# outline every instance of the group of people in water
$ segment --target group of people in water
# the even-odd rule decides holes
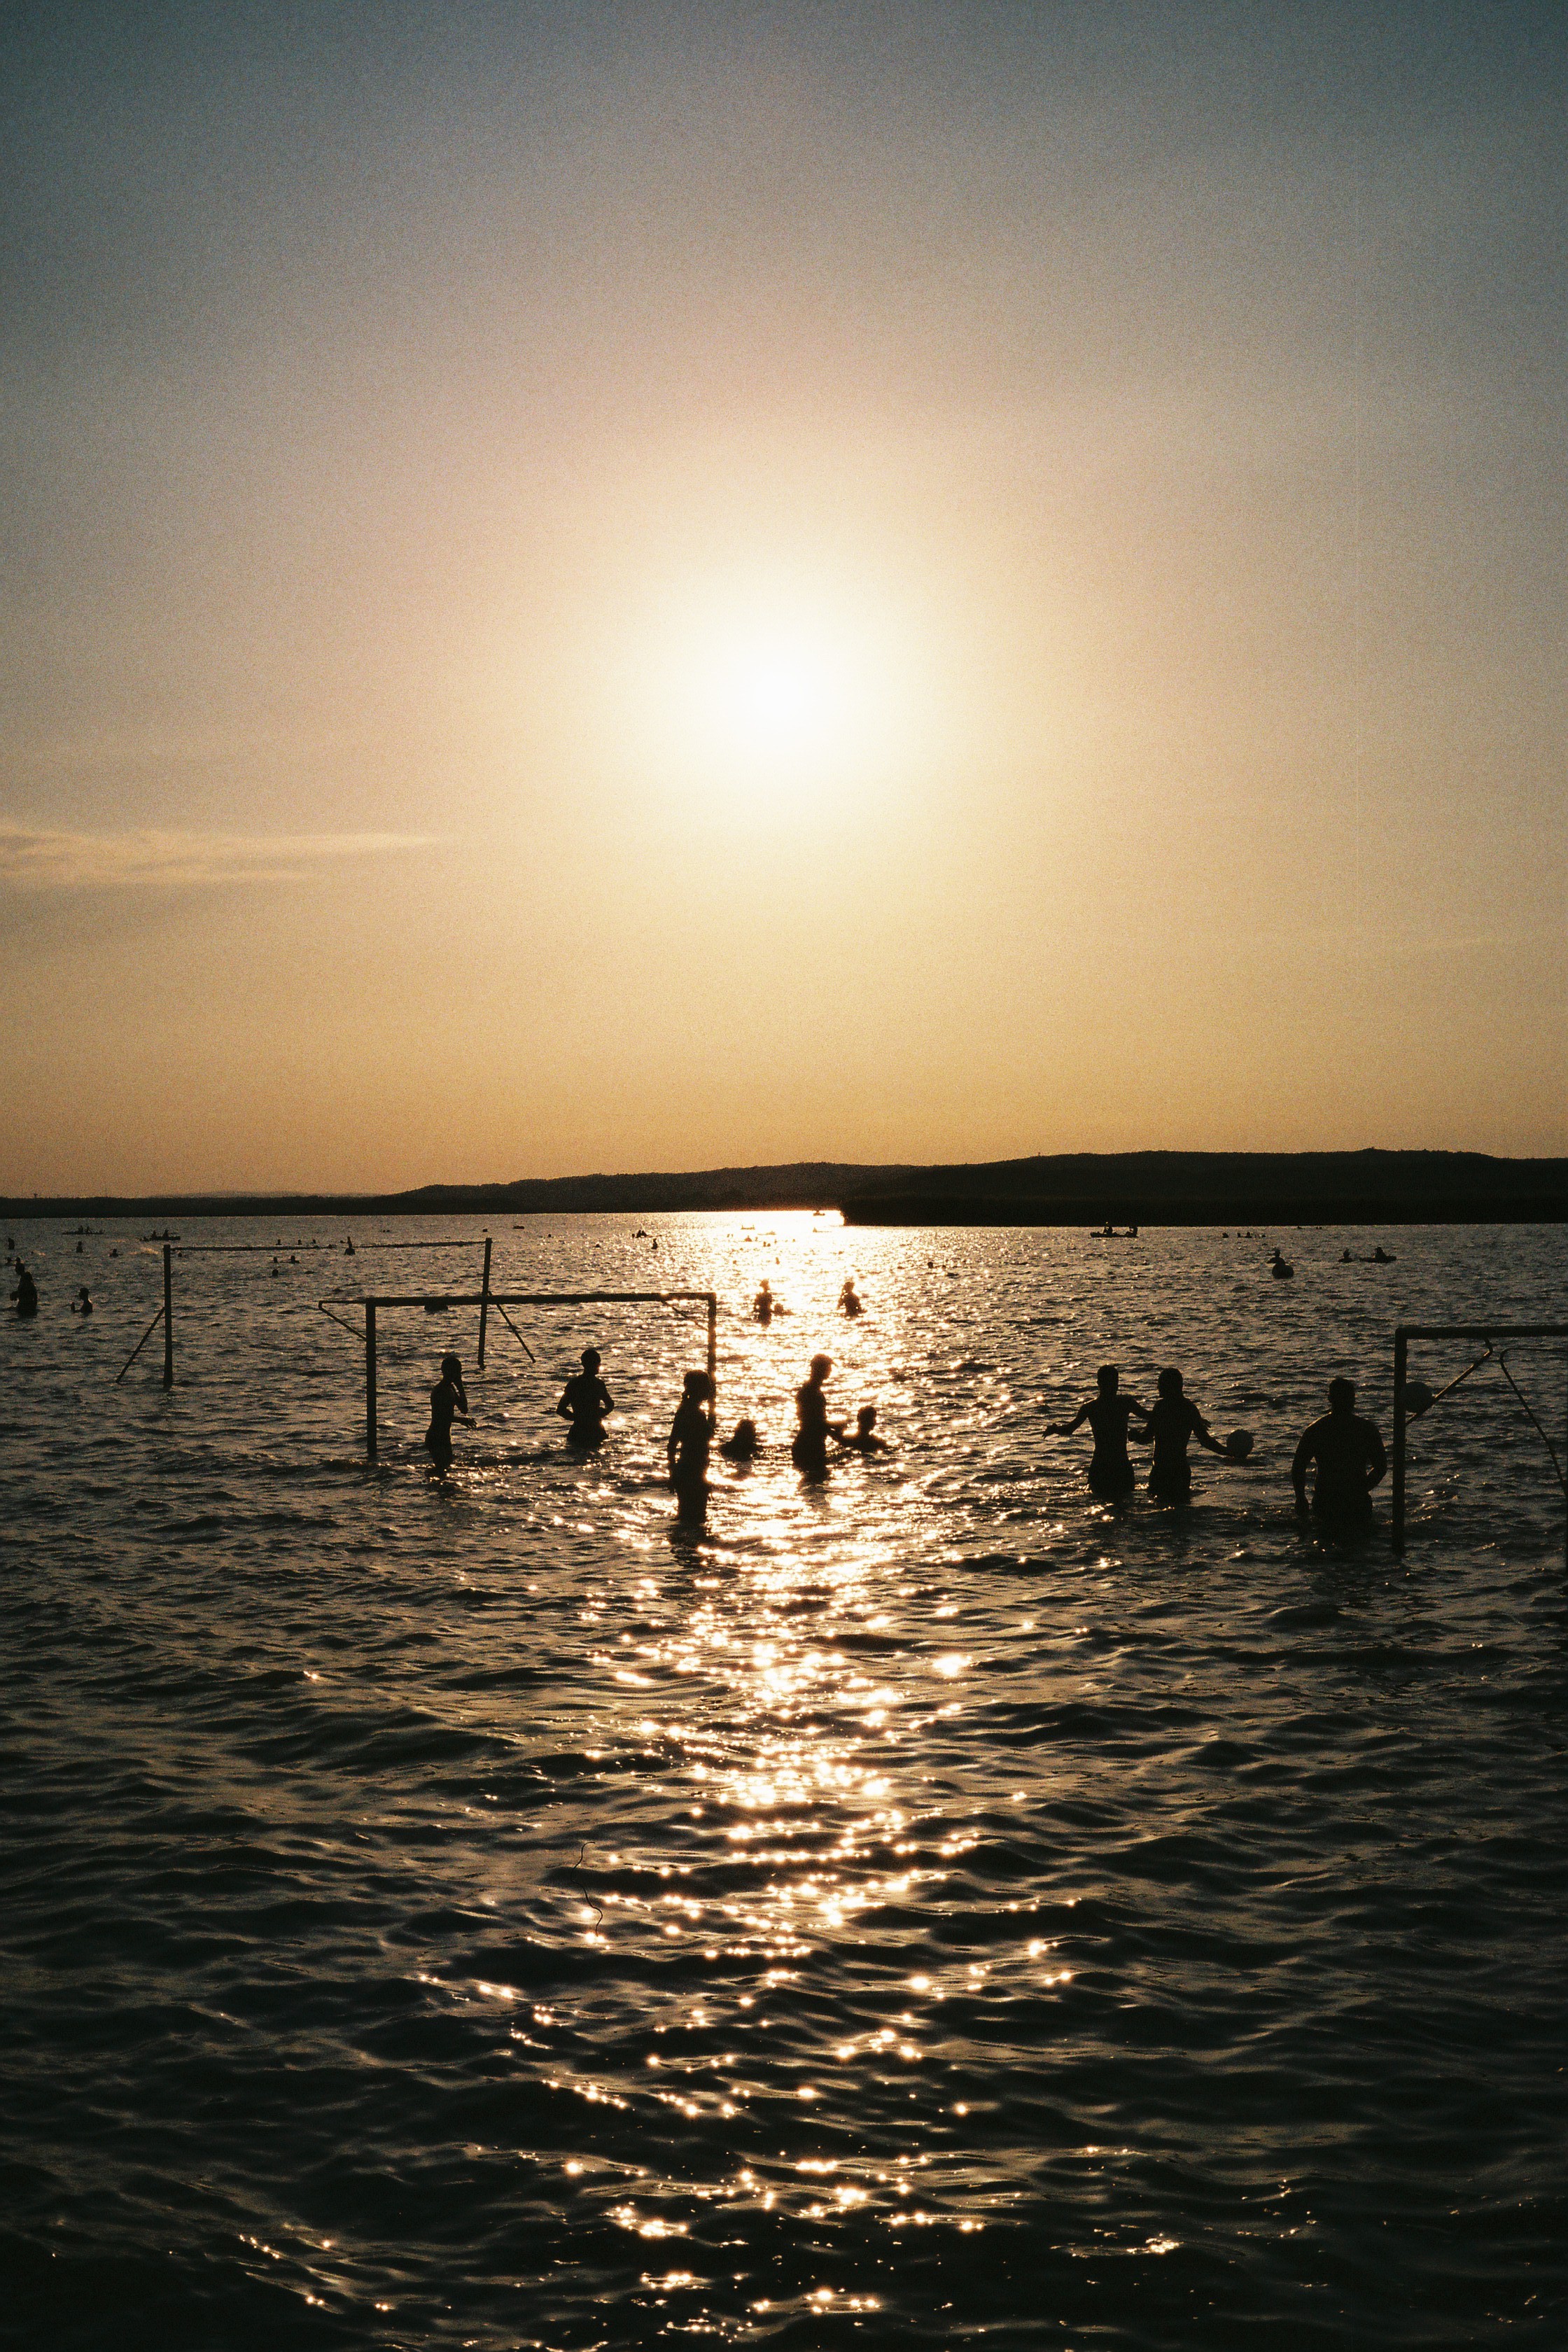
[[[1067,1422],[1047,1426],[1047,1435],[1068,1438],[1087,1424],[1094,1440],[1087,1483],[1104,1500],[1123,1497],[1137,1485],[1129,1443],[1152,1445],[1148,1491],[1159,1501],[1183,1507],[1192,1492],[1191,1444],[1236,1465],[1248,1459],[1254,1441],[1244,1430],[1219,1440],[1185,1391],[1181,1370],[1166,1367],[1157,1377],[1155,1403],[1148,1408],[1121,1390],[1119,1367],[1105,1364],[1099,1370],[1096,1393]],[[1355,1385],[1342,1375],[1328,1384],[1328,1412],[1304,1431],[1292,1459],[1291,1478],[1299,1510],[1339,1528],[1364,1526],[1372,1520],[1371,1493],[1386,1475],[1388,1459],[1376,1425],[1355,1412]],[[795,1395],[797,1423],[789,1453],[805,1482],[818,1484],[828,1475],[829,1447],[865,1457],[889,1450],[877,1430],[877,1407],[861,1405],[853,1426],[830,1415],[826,1391],[833,1360],[819,1352]],[[668,1472],[681,1521],[701,1523],[708,1510],[710,1462],[716,1437],[715,1389],[707,1370],[688,1370],[667,1442]],[[602,1445],[616,1402],[602,1377],[600,1353],[591,1346],[582,1350],[582,1370],[567,1381],[553,1411],[567,1425],[567,1445],[585,1453]],[[425,1444],[438,1472],[450,1468],[454,1420],[473,1426],[459,1359],[447,1354],[431,1395],[431,1419]],[[743,1418],[717,1450],[732,1463],[749,1464],[765,1449],[754,1421]]]
[[[765,1328],[776,1316],[789,1311],[773,1293],[769,1281],[764,1277],[752,1302],[752,1318]],[[837,1310],[849,1319],[856,1319],[865,1312],[864,1303],[856,1290],[855,1278],[852,1275],[843,1283],[837,1304]]]
[[[1105,1364],[1098,1372],[1097,1394],[1081,1406],[1071,1421],[1052,1426],[1047,1433],[1068,1438],[1087,1423],[1095,1441],[1088,1475],[1091,1491],[1106,1499],[1127,1496],[1137,1485],[1128,1441],[1152,1444],[1148,1489],[1159,1500],[1182,1506],[1191,1496],[1192,1471],[1188,1449],[1192,1441],[1233,1464],[1247,1460],[1252,1450],[1251,1433],[1238,1430],[1223,1441],[1215,1438],[1203,1414],[1185,1393],[1181,1371],[1170,1367],[1158,1374],[1156,1403],[1148,1409],[1121,1391],[1119,1367]],[[1292,1459],[1291,1476],[1298,1509],[1338,1527],[1366,1525],[1372,1520],[1371,1493],[1387,1473],[1386,1453],[1376,1425],[1355,1412],[1355,1384],[1341,1375],[1328,1384],[1329,1411],[1303,1433]],[[1307,1494],[1308,1472],[1315,1474],[1310,1505]]]
[[[825,1353],[812,1358],[807,1377],[796,1391],[797,1427],[791,1447],[792,1459],[807,1482],[819,1483],[827,1476],[830,1444],[841,1453],[868,1456],[889,1451],[888,1442],[877,1433],[878,1408],[869,1402],[859,1407],[852,1433],[847,1420],[829,1416],[825,1391],[834,1365]],[[708,1474],[716,1436],[715,1388],[706,1370],[688,1370],[666,1444],[669,1480],[682,1521],[700,1521],[705,1516],[710,1490]],[[567,1423],[567,1446],[587,1453],[603,1444],[616,1402],[602,1376],[600,1351],[590,1346],[582,1351],[580,1371],[567,1380],[552,1412]],[[446,1473],[453,1461],[453,1422],[473,1426],[460,1359],[449,1353],[441,1360],[439,1379],[430,1391],[431,1414],[424,1444],[437,1472]],[[755,1421],[743,1417],[717,1451],[733,1463],[744,1465],[757,1458],[765,1449]]]

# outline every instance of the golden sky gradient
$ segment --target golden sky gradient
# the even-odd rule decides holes
[[[1049,1150],[1430,1146],[1564,1151],[1564,19],[1548,7],[97,7],[7,12],[0,34],[4,184],[0,904],[7,1074],[0,1190],[355,1187],[790,1160],[964,1160]]]

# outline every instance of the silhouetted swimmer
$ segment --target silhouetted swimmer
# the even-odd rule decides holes
[[[841,1438],[840,1443],[843,1449],[868,1455],[889,1450],[888,1442],[875,1433],[879,1409],[873,1404],[866,1404],[858,1410],[855,1433]]]
[[[1274,1279],[1286,1280],[1293,1278],[1295,1271],[1293,1265],[1284,1258],[1277,1245],[1272,1252],[1269,1270]]]
[[[1384,1443],[1373,1423],[1355,1413],[1355,1385],[1342,1375],[1329,1382],[1329,1412],[1307,1428],[1297,1447],[1290,1472],[1299,1512],[1307,1511],[1306,1477],[1310,1464],[1317,1467],[1311,1510],[1322,1521],[1346,1527],[1365,1527],[1373,1522],[1371,1491],[1385,1475],[1387,1465]]]
[[[799,1426],[792,1443],[792,1461],[807,1478],[819,1480],[826,1475],[826,1443],[829,1435],[841,1441],[845,1423],[829,1422],[823,1388],[833,1369],[831,1359],[820,1353],[811,1360],[808,1380],[795,1392]]]
[[[1342,1253],[1341,1264],[1350,1264],[1355,1262],[1351,1251],[1347,1246]]]
[[[777,1303],[774,1298],[768,1280],[764,1278],[752,1303],[752,1316],[757,1322],[764,1326],[771,1322]]]
[[[71,1303],[71,1312],[89,1316],[94,1310],[88,1286],[81,1286],[79,1289],[78,1298]]]
[[[707,1472],[715,1423],[713,1381],[706,1370],[690,1370],[685,1375],[682,1398],[674,1416],[667,1445],[670,1483],[677,1496],[679,1518],[687,1522],[700,1522],[705,1517],[709,1493]]]
[[[1369,1262],[1379,1265],[1387,1265],[1395,1262],[1394,1255],[1386,1252],[1380,1244],[1375,1248]]]
[[[599,1352],[591,1347],[581,1351],[582,1372],[567,1381],[554,1412],[570,1423],[566,1443],[583,1448],[595,1448],[605,1439],[605,1418],[615,1409],[613,1398],[599,1375],[601,1358]]]
[[[863,1303],[856,1293],[853,1276],[843,1284],[837,1304],[838,1311],[851,1318],[857,1318],[864,1311]]]
[[[1109,1364],[1099,1369],[1097,1396],[1081,1406],[1070,1423],[1048,1427],[1047,1433],[1068,1438],[1087,1422],[1094,1437],[1094,1449],[1087,1476],[1092,1492],[1106,1498],[1131,1493],[1136,1475],[1127,1452],[1129,1422],[1134,1415],[1148,1423],[1148,1409],[1119,1392],[1119,1368]]]
[[[743,1463],[755,1459],[762,1450],[762,1442],[755,1423],[747,1417],[738,1422],[732,1436],[720,1445],[719,1450],[727,1459]]]
[[[351,1236],[345,1240],[344,1255],[353,1255],[356,1254],[355,1247]]]
[[[462,1420],[467,1426],[474,1426],[463,1381],[461,1361],[456,1355],[448,1354],[441,1360],[441,1377],[431,1391],[431,1421],[424,1442],[437,1468],[444,1472],[450,1467],[453,1457],[451,1429],[454,1418]]]
[[[80,1255],[84,1254],[84,1243],[79,1239],[76,1247],[76,1254]]]
[[[1194,1436],[1205,1449],[1228,1459],[1227,1448],[1213,1435],[1203,1415],[1184,1393],[1182,1372],[1172,1368],[1159,1373],[1157,1402],[1148,1414],[1141,1441],[1152,1439],[1154,1447],[1148,1490],[1160,1499],[1184,1503],[1191,1492],[1191,1466],[1187,1453],[1188,1441]]]
[[[36,1317],[38,1311],[38,1297],[35,1280],[19,1257],[16,1263],[17,1284],[9,1295],[16,1303],[17,1318],[25,1319]]]

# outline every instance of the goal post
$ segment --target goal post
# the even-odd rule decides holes
[[[415,1307],[431,1310],[479,1306],[484,1318],[489,1307],[566,1307],[602,1305],[702,1304],[706,1311],[707,1371],[716,1397],[718,1294],[704,1290],[639,1291],[597,1291],[580,1293],[509,1293],[491,1289],[487,1283],[479,1292],[458,1294],[360,1295],[333,1294],[331,1304],[361,1306],[364,1311],[366,1434],[366,1460],[377,1459],[377,1314],[380,1309]]]
[[[1550,1339],[1568,1341],[1568,1323],[1448,1326],[1397,1325],[1394,1331],[1392,1546],[1397,1554],[1405,1551],[1406,1485],[1406,1422],[1423,1417],[1439,1399],[1492,1357],[1497,1347],[1518,1341]],[[1455,1339],[1482,1346],[1484,1353],[1435,1395],[1408,1380],[1409,1348],[1412,1341],[1436,1341]],[[1536,1422],[1565,1496],[1564,1556],[1568,1567],[1568,1484],[1546,1433]],[[1499,1358],[1506,1375],[1506,1360]]]

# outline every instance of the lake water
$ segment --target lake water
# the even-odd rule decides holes
[[[1290,1509],[1289,1454],[1341,1369],[1388,1433],[1394,1322],[1568,1318],[1568,1244],[1560,1228],[1281,1234],[1298,1278],[1271,1283],[1263,1242],[1166,1230],[1109,1244],[1072,1232],[847,1232],[835,1217],[534,1218],[495,1234],[498,1287],[717,1289],[721,1420],[755,1416],[773,1449],[745,1474],[719,1465],[706,1537],[675,1528],[662,1452],[683,1369],[703,1361],[700,1310],[523,1310],[497,1322],[451,1480],[433,1479],[419,1443],[439,1352],[474,1359],[476,1313],[383,1312],[381,1463],[364,1466],[362,1349],[315,1307],[326,1292],[477,1287],[477,1222],[353,1223],[360,1243],[463,1236],[451,1252],[311,1253],[297,1223],[187,1226],[185,1241],[284,1240],[283,1254],[176,1259],[177,1388],[163,1392],[160,1337],[112,1383],[161,1295],[161,1255],[116,1227],[77,1248],[58,1225],[14,1228],[44,1296],[37,1322],[3,1324],[5,1489],[0,2335],[58,2347],[805,2346],[1060,2347],[1447,2347],[1568,2340],[1563,1927],[1568,1885],[1563,1500],[1541,1441],[1489,1365],[1412,1433],[1412,1542],[1321,1540]],[[1050,1440],[1109,1358],[1144,1399],[1168,1362],[1216,1427],[1257,1433],[1245,1468],[1201,1457],[1190,1511],[1093,1502],[1084,1440]],[[840,1411],[874,1399],[894,1450],[805,1490],[787,1458],[793,1389],[825,1346]],[[591,1339],[618,1405],[604,1454],[573,1461],[548,1408]],[[1516,1348],[1510,1366],[1562,1451],[1566,1352],[1562,1342]],[[1438,1386],[1473,1350],[1417,1348],[1411,1370]],[[790,1310],[764,1330],[744,1318],[763,1275]],[[868,1311],[854,1325],[833,1311],[851,1271]],[[1382,1238],[1392,1267],[1335,1263]]]

